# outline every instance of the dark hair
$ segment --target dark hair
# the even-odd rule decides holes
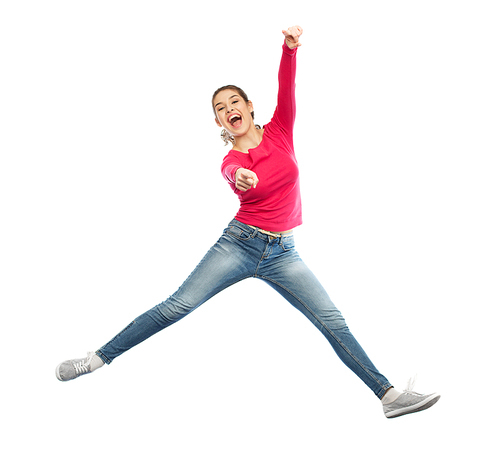
[[[216,114],[214,106],[214,101],[216,96],[221,92],[225,90],[233,90],[237,92],[245,101],[247,103],[249,102],[248,97],[246,93],[240,88],[234,85],[227,85],[220,88],[215,91],[212,97],[212,105],[214,113],[215,114]],[[253,120],[254,118],[254,112],[252,110],[251,114]]]

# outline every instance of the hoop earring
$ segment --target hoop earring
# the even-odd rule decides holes
[[[221,133],[221,138],[224,142],[226,146],[230,141],[233,145],[235,142],[234,137],[224,129],[223,129]]]

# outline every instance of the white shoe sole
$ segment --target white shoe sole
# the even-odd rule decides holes
[[[56,376],[59,381],[64,381],[61,377],[59,371],[60,365],[58,365],[55,370],[55,372]]]

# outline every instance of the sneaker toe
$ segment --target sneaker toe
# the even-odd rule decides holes
[[[56,368],[56,374],[57,378],[61,381],[66,381],[74,379],[76,376],[75,370],[73,365],[71,361],[66,361],[62,363]]]

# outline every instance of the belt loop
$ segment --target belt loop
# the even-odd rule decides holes
[[[247,224],[247,226],[251,228],[252,230],[251,238],[255,238],[258,232],[258,229],[255,227]]]

